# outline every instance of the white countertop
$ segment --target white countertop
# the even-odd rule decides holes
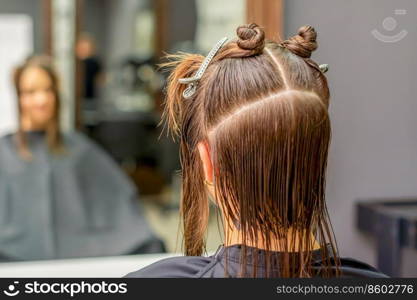
[[[139,269],[161,259],[174,256],[178,256],[180,254],[148,254],[144,255],[135,255],[111,257],[104,257],[82,258],[57,260],[39,261],[0,263],[0,277],[16,278],[21,277],[35,278],[46,277],[54,278],[59,277],[96,277],[105,278],[114,277],[118,278],[122,277],[128,273]]]

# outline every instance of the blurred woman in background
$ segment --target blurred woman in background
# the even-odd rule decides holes
[[[356,260],[339,257],[326,206],[325,195],[326,168],[331,129],[328,111],[330,94],[325,75],[326,65],[320,66],[310,58],[317,46],[315,29],[310,26],[301,27],[297,35],[280,43],[265,41],[264,31],[255,24],[237,27],[238,38],[226,43],[223,38],[204,59],[202,55],[186,54],[172,56],[167,66],[173,68],[168,84],[165,115],[170,129],[180,137],[183,189],[181,208],[183,220],[185,256],[166,259],[127,275],[133,277],[331,277],[338,276],[385,277],[374,268]],[[215,255],[208,257],[201,256],[205,248],[205,237],[209,212],[209,195],[219,208],[223,220],[224,242]]]
[[[49,59],[45,57],[32,57],[14,71],[14,79],[18,100],[19,126],[18,131],[0,138],[0,255],[7,260],[51,259],[60,258],[158,252],[164,251],[162,243],[155,237],[144,218],[134,187],[112,159],[86,137],[78,133],[62,133],[59,128],[60,101],[58,79]]]

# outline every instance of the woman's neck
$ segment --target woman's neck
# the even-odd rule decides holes
[[[294,230],[293,228],[289,228],[285,234],[282,234],[283,238],[279,239],[272,237],[268,244],[263,238],[265,233],[259,232],[253,236],[260,237],[255,241],[246,238],[246,241],[243,240],[242,233],[228,218],[226,218],[222,211],[222,208],[220,208],[221,215],[223,220],[225,241],[223,246],[244,245],[256,248],[280,252],[300,252],[304,250],[313,250],[320,249],[321,245],[316,239],[312,232],[306,232],[306,230]],[[215,199],[214,195],[215,195],[213,186],[209,186],[208,191],[212,198]],[[215,204],[218,205],[217,201],[213,200]],[[308,247],[304,244],[309,244],[309,247]]]
[[[45,131],[47,127],[47,125],[45,124],[37,124],[29,119],[24,117],[22,117],[21,120],[21,126],[22,130],[26,132],[35,131]]]
[[[225,246],[230,246],[240,244],[256,248],[279,252],[299,252],[307,250],[312,250],[319,249],[321,246],[317,241],[312,233],[297,231],[291,228],[287,231],[283,238],[278,239],[273,237],[267,244],[263,238],[261,238],[265,235],[260,232],[255,236],[259,237],[256,241],[248,240],[244,241],[242,236],[242,232],[233,226],[226,226],[225,239]],[[311,247],[306,247],[305,243],[309,243]]]

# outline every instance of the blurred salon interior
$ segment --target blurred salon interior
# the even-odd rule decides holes
[[[327,202],[340,253],[344,256],[355,257],[376,266],[388,275],[402,277],[417,277],[417,86],[414,82],[417,75],[416,26],[417,2],[410,0],[373,0],[358,2],[335,0],[82,0],[0,0],[0,277],[118,277],[165,256],[182,253],[182,240],[179,210],[181,181],[178,145],[166,132],[160,122],[163,109],[166,73],[158,67],[166,53],[181,51],[206,54],[217,40],[224,36],[235,37],[235,28],[241,24],[255,22],[264,27],[268,39],[279,40],[293,34],[301,24],[312,24],[317,30],[320,49],[313,59],[329,65],[328,77],[331,93],[330,115],[332,124],[332,140],[328,163]],[[214,253],[222,241],[217,208],[211,205],[206,253]]]

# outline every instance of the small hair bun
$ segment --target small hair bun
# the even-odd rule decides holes
[[[306,25],[298,29],[298,34],[282,42],[281,45],[283,46],[295,54],[301,57],[306,58],[310,58],[313,51],[317,49],[318,46],[316,41],[317,35],[315,30],[312,26]]]
[[[236,31],[238,37],[237,44],[241,49],[255,51],[253,52],[257,54],[262,52],[264,48],[265,44],[265,34],[263,29],[253,22],[252,24],[244,25],[239,26]]]

